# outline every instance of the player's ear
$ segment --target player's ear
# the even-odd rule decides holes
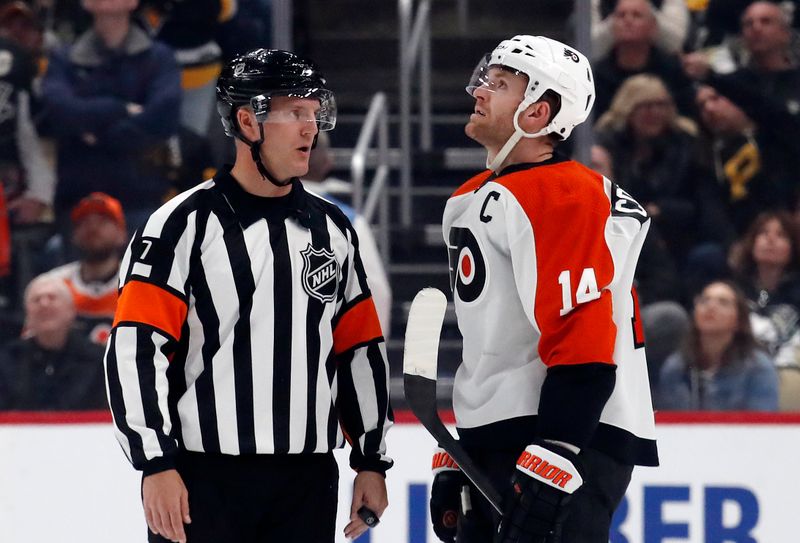
[[[529,133],[535,132],[546,126],[551,112],[550,104],[546,100],[541,100],[530,105],[519,117],[519,121],[520,128]]]

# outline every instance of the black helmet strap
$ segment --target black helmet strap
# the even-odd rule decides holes
[[[263,179],[268,181],[278,187],[284,187],[288,185],[292,182],[292,177],[282,181],[277,180],[275,176],[271,174],[262,161],[260,153],[260,147],[265,139],[264,131],[262,122],[258,122],[259,132],[259,139],[256,141],[250,141],[242,134],[234,117],[233,131],[236,137],[249,146],[251,153],[251,157]]]

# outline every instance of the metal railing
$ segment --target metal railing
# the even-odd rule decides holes
[[[272,48],[293,51],[293,0],[272,0],[271,8],[272,10]]]
[[[414,0],[398,0],[399,27],[400,94],[400,145],[402,156],[400,171],[400,217],[402,226],[408,228],[412,223],[411,201],[412,179],[412,134],[411,121],[413,74],[416,67],[419,71],[419,127],[420,149],[430,151],[432,147],[431,106],[431,46],[430,23],[430,0],[421,0],[414,15],[412,15]]]
[[[591,0],[576,0],[574,10],[575,32],[575,47],[588,58],[592,59],[591,24]],[[581,162],[588,165],[591,164],[591,148],[593,141],[592,124],[593,126],[593,118],[591,114],[588,120],[575,128],[575,147],[574,156]]]
[[[361,213],[370,225],[377,211],[378,217],[378,229],[377,241],[384,264],[389,264],[390,254],[388,176],[390,171],[389,156],[388,104],[385,93],[379,92],[373,96],[350,161],[352,188],[352,202],[356,212]],[[364,199],[365,179],[367,164],[367,158],[371,143],[375,138],[377,130],[377,163],[365,202]]]
[[[469,9],[468,0],[457,0],[457,16],[459,31],[462,35],[466,36],[469,31]]]

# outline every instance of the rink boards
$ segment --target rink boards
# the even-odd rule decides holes
[[[659,418],[657,430],[662,467],[637,469],[627,495],[616,516],[611,541],[615,543],[673,543],[681,541],[712,543],[769,543],[793,540],[796,529],[796,484],[800,479],[800,416],[734,414],[720,415],[675,414]],[[8,543],[83,543],[90,542],[141,543],[146,540],[139,496],[140,479],[124,458],[104,413],[53,415],[0,413],[0,541]],[[389,454],[397,461],[387,478],[390,506],[378,527],[359,543],[422,543],[438,541],[429,527],[427,499],[430,476],[430,455],[435,442],[406,413],[398,413],[398,422],[388,435]],[[341,534],[349,512],[352,472],[347,466],[347,451],[336,451],[342,469],[337,543],[347,541]]]

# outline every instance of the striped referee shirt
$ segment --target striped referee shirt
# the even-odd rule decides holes
[[[321,453],[342,446],[346,437],[352,447],[350,461],[352,468],[385,471],[393,461],[386,456],[385,435],[392,421],[388,390],[389,374],[384,341],[359,254],[357,237],[347,217],[332,204],[308,192],[295,180],[288,196],[267,199],[247,193],[227,171],[173,199],[156,211],[132,240],[121,263],[119,301],[105,356],[109,399],[119,441],[133,466],[147,474],[173,468],[178,450],[235,455]]]

